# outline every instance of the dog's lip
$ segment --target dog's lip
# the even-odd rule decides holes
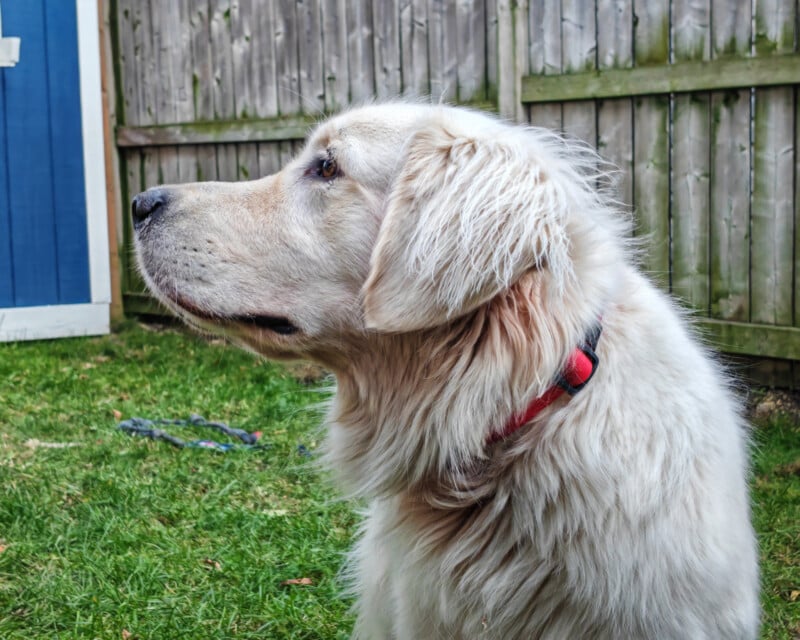
[[[245,315],[229,316],[226,320],[242,324],[248,324],[253,325],[259,328],[265,329],[281,335],[291,335],[298,332],[298,328],[293,324],[286,317],[261,314],[243,314]]]
[[[247,325],[268,330],[279,335],[288,336],[299,332],[298,327],[291,322],[287,317],[275,315],[250,312],[238,314],[217,313],[204,310],[183,296],[178,295],[173,298],[174,303],[183,310],[198,319],[220,324],[234,323]]]

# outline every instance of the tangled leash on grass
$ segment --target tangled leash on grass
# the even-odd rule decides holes
[[[166,419],[152,420],[136,417],[118,423],[117,428],[131,435],[146,437],[155,440],[163,440],[179,448],[198,448],[211,449],[224,452],[236,449],[265,449],[270,445],[257,444],[262,432],[250,433],[241,429],[233,428],[224,423],[207,421],[201,415],[191,414],[188,420],[174,419]],[[161,426],[200,427],[208,427],[227,436],[241,440],[243,444],[235,443],[224,443],[206,439],[184,440],[173,435],[159,428]]]

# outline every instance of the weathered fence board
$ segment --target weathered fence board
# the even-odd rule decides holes
[[[374,65],[373,45],[372,8],[373,3],[369,0],[353,0],[347,3],[348,54],[350,78],[350,103],[357,103],[362,102],[375,95]]]
[[[669,154],[670,100],[665,96],[639,96],[634,99],[634,195],[633,204],[636,215],[636,233],[648,237],[644,265],[656,282],[667,288],[670,275]],[[633,4],[637,19],[634,24],[634,57],[636,64],[645,65],[666,64],[669,60],[669,0],[638,0]]]
[[[793,269],[794,277],[794,297],[793,322],[796,327],[800,327],[800,87],[795,87],[795,134],[794,138],[795,154],[794,182],[795,186],[794,205],[794,243],[795,248]],[[796,386],[800,387],[800,366],[795,366]],[[800,51],[800,41],[795,44]]]
[[[486,69],[486,5],[485,0],[460,0],[456,3],[457,21],[455,37],[457,52],[458,100],[462,102],[481,101],[486,99],[485,73]]]
[[[375,89],[377,97],[382,99],[395,98],[401,94],[402,86],[400,44],[400,36],[398,26],[399,6],[397,0],[384,0],[373,5],[375,30],[373,39],[374,47],[375,73]]]
[[[709,308],[709,224],[710,204],[709,200],[710,96],[705,92],[674,95],[673,101],[672,148],[671,152],[672,172],[671,240],[672,246],[672,290],[694,308],[707,313]],[[711,9],[709,0],[673,0],[672,9],[673,22],[672,39],[673,63],[694,60],[708,61],[711,55],[710,40]]]
[[[568,0],[562,2],[562,40],[571,44],[563,53],[562,71],[567,74],[596,69],[597,29],[594,3],[588,2],[572,2]],[[581,101],[564,104],[562,110],[562,127],[566,133],[593,146],[597,145],[597,130],[596,109],[594,101]]]
[[[325,94],[323,72],[323,41],[321,27],[321,0],[297,0],[297,10],[296,14],[298,34],[299,72],[299,83],[298,90],[303,101],[303,111],[310,113],[323,113],[325,106]]]
[[[597,144],[598,151],[619,170],[617,187],[621,201],[629,206],[633,201],[633,113],[632,98],[625,97],[598,101],[597,108],[598,135]],[[634,20],[632,4],[626,0],[608,0],[597,4],[597,22],[602,27],[597,29],[597,49],[598,69],[627,69],[633,65],[633,26]]]
[[[347,45],[346,0],[337,0],[333,2],[322,2],[321,6],[322,20],[323,67],[324,89],[324,102],[325,110],[330,112],[338,110],[346,106],[349,102],[349,82],[347,58]]]
[[[530,0],[529,11],[529,32],[530,36],[529,63],[529,72],[534,79],[528,84],[533,84],[538,80],[545,80],[542,76],[560,75],[562,70],[561,21],[561,4],[550,0]],[[529,121],[533,124],[553,129],[561,129],[563,124],[561,104],[532,105],[529,110]],[[521,87],[522,101],[526,101],[524,97],[525,84]]]
[[[800,82],[800,57],[796,55],[782,55],[769,58],[748,58],[732,59],[727,57],[713,61],[686,62],[667,65],[656,64],[654,60],[642,67],[604,70],[548,76],[529,76],[522,79],[522,101],[532,104],[556,103],[570,101],[677,93],[758,87],[793,85]]]
[[[711,175],[710,209],[713,214],[710,221],[710,304],[712,317],[728,320],[749,321],[749,283],[750,147],[750,90],[739,89],[711,95],[712,109],[710,152]],[[725,60],[733,56],[744,58],[750,54],[751,32],[751,13],[749,3],[737,3],[726,0],[712,0],[712,15],[711,36],[712,58]]]
[[[255,97],[259,91],[254,85],[258,78],[257,65],[259,61],[254,57],[252,49],[253,35],[252,25],[256,22],[253,3],[233,0],[230,7],[229,19],[232,53],[233,84],[235,88],[234,103],[236,116],[244,118],[253,117],[256,113]],[[254,178],[258,176],[258,145],[254,142],[250,144],[241,145],[237,154],[237,162],[238,174]]]
[[[792,228],[793,210],[794,145],[792,137],[787,135],[794,127],[794,90],[790,88],[756,89],[754,97],[755,111],[753,121],[753,174],[751,216],[751,321],[769,324],[792,324],[792,270],[785,267],[791,264],[793,257],[793,236],[786,232]],[[756,27],[755,42],[756,52],[760,57],[792,52],[794,47],[794,31],[796,4],[794,0],[760,0],[756,5]]]

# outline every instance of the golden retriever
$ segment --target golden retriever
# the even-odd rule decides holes
[[[607,192],[601,163],[591,151],[544,130],[507,124],[483,113],[443,106],[390,103],[357,108],[319,124],[302,152],[278,174],[245,183],[205,183],[153,188],[135,197],[132,211],[139,267],[154,295],[191,325],[219,333],[269,358],[310,358],[334,371],[338,387],[329,409],[324,459],[347,493],[369,503],[349,568],[357,615],[355,639],[753,639],[759,622],[757,551],[749,511],[746,427],[723,373],[690,333],[678,309],[638,271],[630,244],[630,223]]]

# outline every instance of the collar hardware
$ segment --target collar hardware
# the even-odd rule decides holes
[[[599,358],[596,353],[597,346],[603,327],[598,323],[588,331],[582,343],[574,349],[570,355],[564,368],[557,377],[554,384],[529,404],[525,411],[512,417],[501,431],[493,431],[488,438],[489,445],[498,442],[508,437],[539,414],[543,410],[550,405],[565,392],[571,397],[575,395],[585,387],[594,375],[599,364]]]

